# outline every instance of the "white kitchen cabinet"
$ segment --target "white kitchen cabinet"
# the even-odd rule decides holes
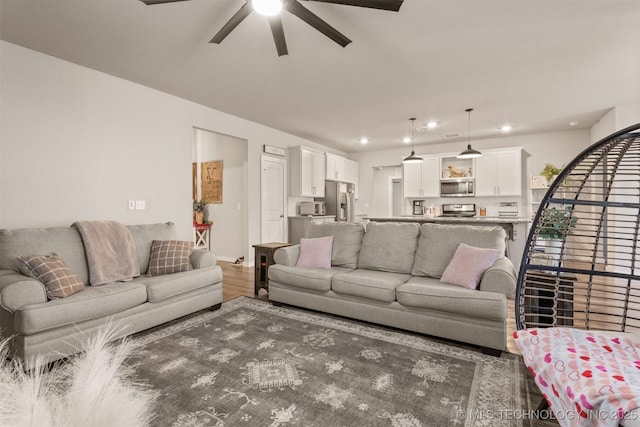
[[[346,167],[345,163],[346,159],[343,157],[335,155],[330,153],[326,153],[326,172],[325,179],[328,180],[348,182],[346,179]]]
[[[359,179],[359,166],[358,162],[349,159],[345,159],[345,182],[354,184],[355,194],[355,198],[358,199]]]
[[[440,156],[422,156],[424,161],[420,163],[403,163],[403,194],[405,198],[440,197],[439,189],[440,177]]]
[[[492,150],[483,150],[482,156],[475,159],[475,196],[520,196],[522,193],[522,175],[521,158],[522,152],[521,148],[508,148],[510,149]]]
[[[325,165],[325,156],[322,152],[305,147],[291,147],[288,149],[289,159],[289,192],[290,196],[299,197],[324,197]]]

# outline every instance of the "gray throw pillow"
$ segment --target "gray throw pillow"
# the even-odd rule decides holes
[[[418,246],[415,256],[415,260],[411,274],[415,276],[426,276],[436,278],[440,278],[453,257],[460,243],[479,248],[497,249],[501,253],[505,253],[506,233],[502,227],[496,226],[485,227],[481,226],[464,225],[432,224],[428,223],[420,226],[420,236],[418,240]]]
[[[367,224],[358,261],[358,268],[399,273],[410,273],[413,265],[419,231],[419,225],[414,223],[371,222]]]

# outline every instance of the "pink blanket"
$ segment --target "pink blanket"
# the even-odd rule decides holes
[[[116,281],[128,280],[140,275],[140,270],[135,243],[129,229],[123,224],[113,221],[80,221],[72,224],[79,232],[82,238],[88,261],[90,285],[94,286]]]
[[[534,376],[536,382],[561,426],[589,427],[618,426],[620,419],[627,417],[634,420],[638,417],[638,412],[630,413],[640,407],[640,337],[633,334],[602,331],[587,331],[570,328],[554,327],[516,331],[514,335],[516,344],[522,353],[525,363]]]

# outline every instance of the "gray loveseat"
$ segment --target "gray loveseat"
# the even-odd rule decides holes
[[[493,248],[505,253],[505,231],[500,227],[477,227],[473,226],[406,223],[382,223],[370,222],[365,227],[361,224],[330,223],[309,225],[307,237],[312,238],[333,235],[331,269],[295,267],[301,250],[299,245],[278,249],[274,255],[276,264],[269,267],[269,297],[272,302],[293,305],[481,346],[493,353],[498,353],[506,348],[507,296],[512,295],[516,288],[516,272],[510,260],[505,257],[500,258],[485,272],[477,289],[469,289],[440,282],[440,278],[460,243],[482,248]]]
[[[33,356],[42,355],[48,360],[54,360],[79,351],[79,336],[90,337],[109,320],[121,330],[119,336],[135,333],[208,307],[218,308],[222,302],[222,272],[212,251],[194,250],[191,256],[193,270],[152,277],[145,276],[149,262],[152,240],[177,240],[177,231],[173,223],[128,226],[135,243],[141,276],[125,282],[114,282],[99,286],[86,286],[82,291],[61,299],[48,300],[44,285],[38,281],[20,273],[17,257],[56,252],[81,280],[87,285],[89,276],[87,259],[82,239],[78,231],[72,227],[8,229],[0,230],[0,329],[2,339],[10,338],[9,347],[12,354],[24,359],[28,366]]]

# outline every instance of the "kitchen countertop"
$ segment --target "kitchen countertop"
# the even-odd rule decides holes
[[[508,240],[515,241],[514,225],[528,223],[532,220],[525,217],[491,217],[487,216],[483,217],[478,216],[470,217],[427,217],[420,215],[407,215],[405,216],[383,217],[365,217],[365,220],[380,222],[407,222],[430,223],[456,223],[468,225],[495,224],[504,228],[507,234]]]
[[[292,219],[323,219],[334,218],[337,216],[335,215],[298,215],[294,216],[290,216],[287,218]]]
[[[381,221],[390,222],[394,221],[399,222],[435,222],[433,223],[442,222],[453,222],[476,223],[510,223],[514,224],[531,222],[531,218],[521,217],[492,217],[488,216],[482,217],[478,216],[470,217],[427,217],[420,215],[403,215],[405,216],[383,217],[366,217],[364,218],[370,221]]]

